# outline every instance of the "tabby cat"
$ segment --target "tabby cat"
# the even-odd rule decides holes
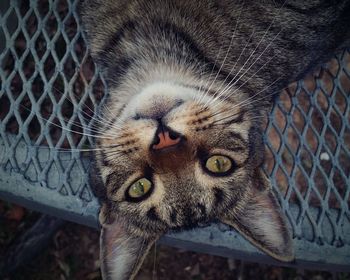
[[[264,147],[262,139],[262,121],[278,92],[290,83],[300,78],[319,63],[323,62],[349,38],[350,14],[350,1],[296,0],[285,1],[221,0],[85,0],[80,6],[80,14],[92,56],[102,69],[108,84],[109,99],[101,114],[104,121],[97,136],[95,159],[96,169],[91,171],[95,192],[102,204],[99,218],[101,225],[101,266],[103,279],[133,279],[149,249],[159,237],[171,230],[183,230],[217,221],[232,226],[256,246],[278,260],[293,261],[293,247],[290,233],[267,178],[261,168],[264,161]]]

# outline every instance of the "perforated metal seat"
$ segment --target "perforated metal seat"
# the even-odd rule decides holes
[[[56,1],[52,0],[22,1],[1,0],[0,8],[0,197],[49,214],[56,215],[65,219],[92,226],[98,226],[97,219],[98,203],[91,192],[88,178],[89,164],[89,154],[78,150],[92,148],[94,123],[100,106],[105,102],[106,85],[97,68],[89,55],[80,28],[76,9],[77,1],[71,0]],[[344,50],[313,75],[292,85],[283,92],[268,118],[265,136],[266,148],[266,171],[289,222],[293,233],[296,253],[296,262],[290,265],[350,270],[350,121],[350,50]],[[272,259],[256,249],[235,232],[222,225],[213,225],[209,227],[165,236],[161,241],[172,245],[209,253],[256,261],[277,263]]]

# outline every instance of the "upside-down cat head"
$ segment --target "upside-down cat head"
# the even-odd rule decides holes
[[[170,230],[183,230],[218,220],[235,227],[256,245],[276,258],[283,260],[291,260],[293,256],[290,236],[271,190],[269,183],[261,169],[263,161],[263,145],[261,140],[260,119],[255,119],[259,113],[232,106],[230,102],[214,102],[197,89],[171,83],[157,82],[145,87],[143,91],[130,98],[116,121],[110,124],[101,133],[104,137],[99,140],[97,147],[101,149],[95,155],[103,186],[101,191],[105,191],[101,213],[103,257],[110,260],[104,264],[106,274],[114,274],[117,280],[125,269],[125,260],[121,262],[120,251],[129,250],[127,261],[138,265],[145,253],[139,251],[148,248],[162,235]],[[128,277],[136,272],[136,269],[124,272]],[[132,235],[132,245],[124,240]],[[113,235],[113,242],[107,240]],[[109,254],[116,254],[109,259]],[[124,244],[128,249],[123,248]]]

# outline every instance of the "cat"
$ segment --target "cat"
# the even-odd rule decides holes
[[[92,57],[101,68],[108,84],[109,99],[101,114],[104,123],[100,125],[91,178],[95,193],[102,203],[99,218],[101,225],[100,246],[101,270],[104,279],[134,279],[149,249],[162,235],[171,230],[184,230],[215,221],[219,221],[233,227],[257,247],[278,260],[292,261],[294,255],[291,234],[286,224],[286,220],[271,189],[270,183],[262,168],[264,161],[264,147],[262,139],[263,119],[280,91],[290,83],[301,78],[316,66],[325,61],[337,50],[348,43],[350,20],[350,1],[296,0],[287,1],[181,0],[85,0],[80,4],[79,12]]]

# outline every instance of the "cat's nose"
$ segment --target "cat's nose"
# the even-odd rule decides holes
[[[182,136],[180,134],[173,131],[167,128],[161,127],[162,128],[158,129],[156,133],[153,141],[151,145],[151,149],[156,150],[161,150],[170,147],[178,145],[181,141],[182,140]]]

